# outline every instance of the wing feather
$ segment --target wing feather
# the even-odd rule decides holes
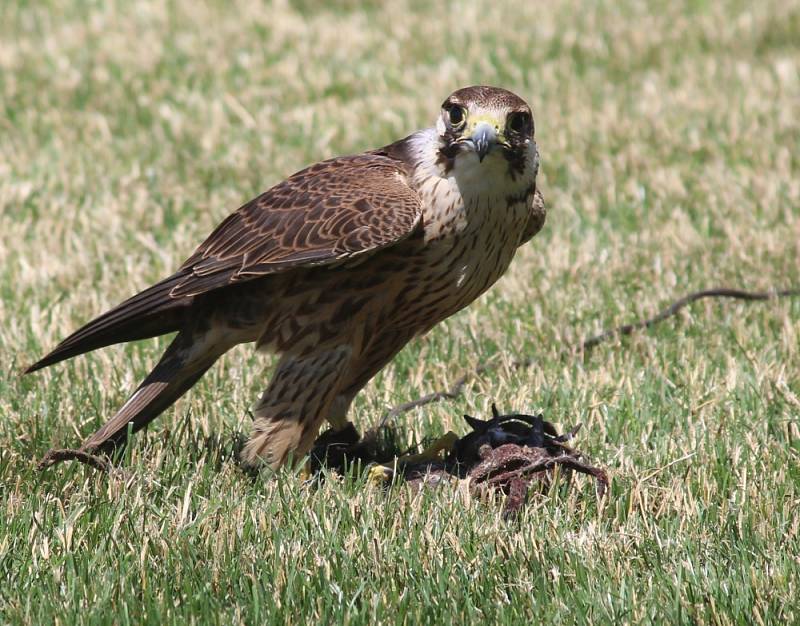
[[[532,196],[530,200],[528,219],[519,244],[520,246],[526,243],[541,230],[545,222],[546,216],[546,207],[544,199],[539,189],[535,188]]]
[[[367,253],[395,244],[414,232],[421,224],[420,198],[408,183],[404,166],[400,161],[379,154],[365,154],[351,157],[343,157],[319,163],[299,172],[243,206],[223,221],[180,268],[186,277],[169,293],[173,297],[192,296],[235,283],[299,267],[330,264],[355,255]]]

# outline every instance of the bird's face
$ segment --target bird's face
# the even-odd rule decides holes
[[[457,90],[444,101],[437,127],[440,143],[440,158],[449,169],[463,164],[467,166],[479,165],[483,168],[509,172],[512,178],[523,175],[538,162],[534,137],[534,123],[531,110],[525,101],[509,91],[492,87],[476,86]]]

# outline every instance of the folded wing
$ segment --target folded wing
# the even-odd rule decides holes
[[[421,225],[421,207],[417,194],[408,184],[403,164],[385,155],[366,154],[321,162],[297,173],[240,208],[221,223],[175,274],[129,299],[90,322],[65,339],[50,353],[28,368],[29,372],[107,345],[179,331],[197,296],[246,281],[296,268],[331,264],[361,254],[367,254],[394,244],[409,236]]]
[[[189,275],[170,292],[173,297],[194,295],[228,285],[293,268],[328,264],[389,246],[409,236],[421,222],[420,201],[415,191],[408,185],[402,165],[390,158],[376,155],[361,155],[322,162],[299,172],[242,207],[223,222],[180,268]]]

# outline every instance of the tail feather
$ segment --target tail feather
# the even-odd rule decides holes
[[[193,303],[193,298],[170,298],[170,291],[186,277],[180,272],[146,289],[93,320],[66,338],[51,352],[25,370],[27,374],[69,358],[113,344],[139,340],[178,331],[183,324],[186,307]]]
[[[130,398],[107,423],[82,443],[81,450],[89,452],[108,451],[125,439],[130,423],[134,432],[140,430],[170,406],[198,381],[224,351],[218,346],[209,345],[200,349],[186,333],[180,333],[166,351],[159,362]]]

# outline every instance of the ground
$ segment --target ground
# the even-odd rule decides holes
[[[703,302],[653,330],[599,347],[586,358],[562,356],[563,344],[648,313],[687,291],[721,284],[761,290],[800,284],[800,5],[797,1],[667,2],[450,2],[337,3],[323,11],[316,2],[11,2],[0,6],[0,350],[4,357],[0,391],[0,621],[11,623],[252,623],[283,620],[354,623],[538,622],[545,623],[772,623],[800,621],[800,366],[800,302]],[[227,212],[312,160],[379,146],[432,122],[446,94],[473,82],[499,84],[517,91],[533,105],[542,160],[540,184],[550,209],[546,227],[518,256],[507,276],[479,302],[404,350],[354,404],[357,423],[369,427],[392,405],[446,386],[468,369],[489,361],[498,367],[467,385],[464,396],[407,413],[397,424],[407,444],[465,427],[461,413],[487,417],[492,400],[504,411],[541,412],[562,430],[583,422],[576,445],[612,475],[609,499],[599,504],[587,476],[534,500],[514,523],[463,493],[382,491],[355,477],[306,488],[298,476],[249,478],[230,458],[237,432],[248,429],[247,410],[266,383],[271,361],[243,348],[230,353],[176,406],[128,448],[124,475],[107,477],[75,463],[37,474],[35,462],[52,445],[73,445],[102,422],[149,369],[166,340],[110,348],[22,379],[18,372],[81,323],[174,269]],[[535,366],[515,372],[506,365],[519,355],[533,357]]]

